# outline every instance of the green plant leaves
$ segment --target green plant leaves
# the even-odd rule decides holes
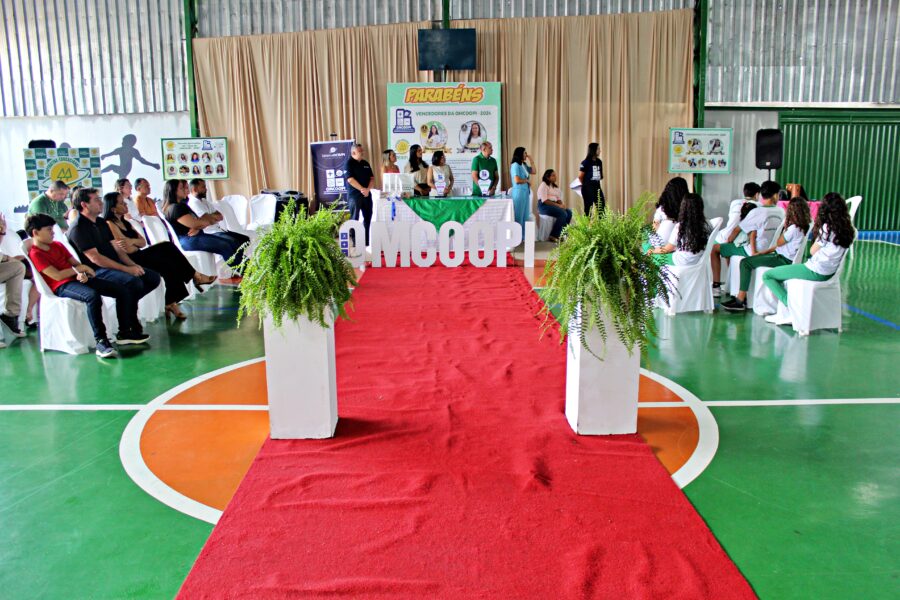
[[[656,331],[653,310],[655,298],[661,297],[668,303],[669,295],[667,283],[673,275],[653,261],[641,248],[642,232],[656,197],[651,192],[644,192],[633,207],[622,214],[608,208],[600,215],[595,209],[587,216],[576,216],[564,231],[561,243],[550,255],[545,268],[546,286],[543,291],[545,305],[543,309],[545,329],[551,326],[550,305],[559,307],[559,319],[562,333],[580,338],[582,346],[597,357],[602,357],[588,346],[583,332],[596,328],[605,344],[608,333],[605,323],[610,323],[617,337],[631,353],[636,345],[645,354]]]
[[[238,315],[238,324],[246,315],[255,314],[260,317],[260,326],[265,316],[270,316],[275,326],[279,328],[285,319],[291,321],[304,317],[326,328],[330,326],[330,316],[348,318],[345,305],[351,299],[351,288],[357,286],[354,270],[341,252],[336,237],[342,216],[326,207],[309,216],[303,207],[295,215],[295,207],[292,201],[272,226],[261,235],[253,255],[235,268],[243,278],[239,287],[241,294]]]

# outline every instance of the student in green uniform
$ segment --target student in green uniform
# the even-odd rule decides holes
[[[46,214],[52,217],[59,226],[64,231],[68,229],[68,224],[65,218],[70,208],[66,205],[65,200],[68,195],[69,187],[65,182],[58,180],[51,183],[47,191],[32,200],[27,211],[27,215]]]
[[[499,182],[498,167],[496,159],[491,156],[493,151],[491,142],[483,142],[481,146],[481,152],[473,158],[471,169],[473,184],[472,196],[493,196]],[[479,183],[481,179],[489,180],[489,188],[486,194],[483,193]]]

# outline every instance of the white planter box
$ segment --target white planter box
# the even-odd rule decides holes
[[[326,329],[304,318],[294,321],[283,321],[281,329],[276,329],[270,318],[265,318],[264,323],[264,332],[270,428],[271,439],[317,439],[333,437],[338,419],[336,385],[335,350],[333,320],[331,328]]]
[[[595,329],[586,333],[588,346],[604,360],[599,359],[584,348],[579,338],[571,333],[575,328],[572,322],[567,345],[566,396],[565,414],[570,425],[575,432],[581,435],[631,434],[637,431],[638,392],[640,371],[640,351],[636,348],[631,356],[618,338],[612,325],[606,322],[607,340],[605,349],[599,333]]]

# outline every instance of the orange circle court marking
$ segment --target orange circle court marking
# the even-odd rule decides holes
[[[224,510],[268,435],[268,415],[266,411],[265,364],[260,360],[222,371],[185,387],[154,408],[140,433],[140,455],[152,474],[177,494],[218,511]],[[675,474],[691,460],[700,442],[701,429],[695,409],[662,378],[649,373],[640,376],[638,430],[670,473]],[[662,401],[666,406],[652,406]]]

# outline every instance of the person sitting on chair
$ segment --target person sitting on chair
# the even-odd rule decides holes
[[[220,233],[229,238],[239,247],[251,241],[249,237],[240,233],[231,231],[227,229],[227,225],[224,221],[224,215],[216,209],[214,205],[207,199],[207,188],[204,180],[200,179],[194,179],[189,182],[190,192],[188,199],[188,205],[193,212],[199,217],[206,215],[212,215],[217,221],[211,225],[207,226],[204,230],[205,233],[212,234]]]
[[[187,181],[174,179],[166,181],[163,193],[165,201],[163,209],[166,218],[177,236],[183,249],[189,251],[204,251],[220,255],[224,260],[233,264],[239,264],[242,260],[243,253],[240,244],[236,243],[235,239],[220,232],[210,234],[205,232],[205,228],[220,221],[214,216],[209,214],[201,216],[196,215],[187,203],[188,191]]]

